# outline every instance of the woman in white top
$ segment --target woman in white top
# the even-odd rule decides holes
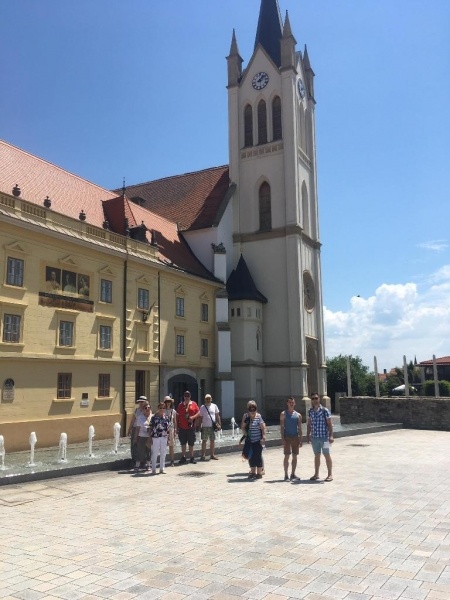
[[[216,404],[212,403],[212,398],[210,394],[205,394],[205,404],[202,405],[200,409],[200,415],[202,418],[202,428],[201,432],[202,446],[201,461],[205,461],[206,445],[208,439],[210,442],[210,456],[212,460],[218,460],[218,458],[215,454],[215,432],[216,428],[221,429],[221,422],[219,410]]]
[[[137,448],[137,453],[135,466],[134,470],[136,474],[139,470],[140,463],[146,463],[146,470],[150,472],[150,454],[149,439],[150,435],[149,430],[149,425],[152,414],[150,404],[145,404],[143,408],[142,415],[137,415],[134,425],[135,437]]]

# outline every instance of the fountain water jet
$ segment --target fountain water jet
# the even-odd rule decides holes
[[[4,436],[2,435],[0,435],[0,460],[1,464],[0,466],[0,470],[5,470],[4,459],[5,461],[5,455],[4,440]]]
[[[58,462],[67,462],[66,453],[67,455],[67,434],[65,433],[61,433],[59,445]]]
[[[35,432],[31,432],[29,439],[30,447],[30,461],[28,466],[32,467],[35,466],[34,460],[35,446],[37,442],[37,437]]]
[[[235,437],[235,428],[236,422],[234,417],[231,418],[232,432],[232,438],[234,441]]]
[[[93,425],[92,425],[90,426],[89,427],[88,435],[89,449],[88,454],[89,458],[94,458],[94,456],[92,450],[93,439],[95,436],[95,430]]]
[[[113,453],[116,454],[118,453],[118,448],[120,441],[121,426],[120,423],[116,422],[113,427],[114,433],[114,448]]]

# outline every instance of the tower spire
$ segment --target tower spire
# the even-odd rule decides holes
[[[305,71],[305,76],[309,94],[313,101],[315,103],[314,92],[314,78],[315,74],[311,66],[309,57],[306,44],[305,45],[303,56],[303,63]]]
[[[243,60],[240,56],[236,37],[235,30],[233,29],[232,39],[231,43],[230,52],[229,56],[227,57],[228,69],[228,87],[233,86],[238,84],[242,74],[242,66]]]
[[[295,68],[295,51],[296,41],[292,33],[288,12],[286,10],[286,15],[283,32],[282,38],[280,43],[281,53],[281,68]]]
[[[261,0],[261,4],[257,31],[255,41],[255,50],[259,43],[265,50],[271,58],[278,68],[281,66],[281,56],[280,43],[283,33],[283,25],[279,7],[278,0]]]

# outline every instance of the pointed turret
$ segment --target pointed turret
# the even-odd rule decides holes
[[[228,69],[228,87],[233,86],[238,84],[240,80],[242,73],[242,66],[243,60],[240,56],[236,37],[235,30],[233,29],[232,39],[231,43],[230,52],[229,56],[227,57]]]
[[[259,43],[265,50],[271,58],[278,68],[281,66],[281,56],[280,43],[283,33],[283,26],[279,7],[278,0],[261,0],[260,12],[256,37],[255,42],[255,50]]]
[[[296,41],[292,33],[288,12],[286,10],[286,16],[281,43],[281,68],[295,68],[296,61],[295,60],[296,53],[295,52]]]
[[[315,74],[311,66],[308,53],[306,43],[303,56],[303,64],[305,72],[305,75],[308,92],[310,97],[315,101],[314,96],[314,80]]]
[[[239,300],[252,300],[260,302],[264,304],[267,303],[267,299],[257,288],[251,275],[245,260],[241,254],[239,261],[235,270],[233,270],[229,277],[226,285],[229,299],[230,301]]]

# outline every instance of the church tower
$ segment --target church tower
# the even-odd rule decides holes
[[[253,285],[244,285],[240,294],[235,285],[238,280],[233,273],[230,301],[230,319],[232,354],[232,370],[236,385],[236,407],[241,408],[248,399],[254,398],[268,417],[278,415],[290,394],[308,405],[311,392],[317,391],[326,398],[326,375],[324,341],[316,162],[314,77],[307,51],[297,53],[288,13],[283,24],[277,0],[261,0],[261,4],[254,50],[247,67],[243,69],[236,35],[233,30],[228,66],[230,181],[237,186],[233,198],[233,263],[235,271],[248,273]]]

